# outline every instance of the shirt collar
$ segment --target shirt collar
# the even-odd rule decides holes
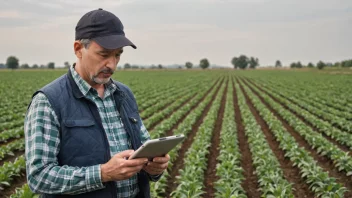
[[[75,71],[74,66],[75,68],[75,62],[70,68],[72,75],[73,78],[75,82],[84,96],[86,96],[91,88],[91,87],[86,81],[82,79],[80,75]]]

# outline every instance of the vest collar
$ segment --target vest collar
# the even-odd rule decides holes
[[[70,84],[72,88],[73,95],[77,98],[81,98],[84,97],[83,93],[80,91],[78,86],[74,80],[70,69],[68,69],[68,71],[67,76]]]

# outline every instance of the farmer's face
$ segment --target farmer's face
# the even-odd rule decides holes
[[[123,53],[123,49],[121,48],[110,50],[104,48],[99,45],[95,41],[91,40],[90,46],[86,49],[82,44],[80,51],[81,51],[80,64],[83,77],[89,84],[93,86],[97,84],[103,84],[107,83],[110,79],[112,74],[113,74],[120,59],[121,54]]]

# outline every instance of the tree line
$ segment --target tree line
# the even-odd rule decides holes
[[[54,62],[50,62],[45,65],[43,64],[39,65],[37,64],[33,64],[31,67],[29,64],[25,63],[20,65],[19,59],[15,56],[9,56],[7,59],[5,64],[0,64],[0,69],[2,65],[3,68],[14,69],[19,69],[17,68],[26,69],[46,69],[44,68],[51,69],[55,69],[55,64]],[[65,61],[67,62],[64,62],[64,67],[67,68],[70,66],[69,62]]]
[[[203,69],[205,69],[209,67],[210,65],[209,60],[206,58],[204,58],[200,60],[199,67]],[[137,65],[132,65],[128,63],[125,63],[123,67],[123,69],[146,69],[143,67],[141,67]],[[190,69],[194,67],[193,63],[189,62],[186,62],[184,66],[186,67],[184,68]],[[159,64],[157,66],[155,65],[151,65],[150,68],[153,69],[163,69],[164,67],[163,65]],[[182,69],[182,66],[179,66],[178,69]]]
[[[21,65],[19,64],[19,60],[17,57],[13,56],[9,56],[6,61],[5,68],[14,69],[19,69],[17,68],[26,69],[34,68],[32,69],[42,68],[55,69],[55,64],[54,62],[50,62],[46,65],[42,65],[34,64],[30,66],[26,63],[25,63]],[[235,69],[244,69],[248,68],[255,69],[258,65],[259,67],[259,59],[257,58],[252,57],[248,57],[244,55],[240,55],[239,57],[234,57],[231,62],[233,65]],[[203,69],[205,69],[209,68],[210,64],[209,60],[206,58],[202,58],[199,62],[198,66]],[[128,63],[125,63],[123,67],[124,69],[144,69],[144,67],[141,67],[137,65],[132,65]],[[191,62],[186,62],[184,66],[185,68],[190,69],[194,68],[196,66]],[[162,69],[164,68],[161,64],[157,65],[157,66],[153,65],[149,68],[154,69]],[[67,62],[64,62],[64,67],[67,68],[71,65]],[[183,67],[179,66],[179,70]],[[122,67],[118,67],[118,69],[121,69]],[[0,67],[1,69],[1,65],[0,63]]]
[[[330,62],[326,62],[320,61],[315,64],[311,62],[310,61],[307,65],[303,65],[300,61],[296,62],[292,62],[290,65],[290,68],[299,68],[297,69],[304,68],[313,68],[322,69],[326,67],[337,67],[348,68],[352,68],[352,59],[348,60],[344,60],[339,62],[332,63]],[[282,67],[282,64],[280,60],[277,60],[275,63],[275,67],[278,68]]]
[[[315,68],[322,69],[326,67],[335,67],[352,68],[352,59],[348,59],[350,60],[345,60],[338,62],[333,63],[320,61],[315,64],[310,61],[307,65],[303,65],[300,61],[293,62],[288,66],[291,68]],[[55,69],[55,62],[50,62],[45,65],[34,64],[30,66],[26,63],[20,65],[17,57],[13,56],[9,56],[6,61],[6,64],[0,64],[0,68],[18,69],[19,68],[23,69],[27,69],[34,68],[32,69],[41,68]],[[244,55],[239,55],[241,56],[231,58],[231,63],[234,69],[256,69],[259,65],[259,59],[255,57],[251,57]],[[198,66],[203,69],[207,69],[210,65],[210,61],[206,58],[202,58],[199,62]],[[132,65],[128,63],[123,66],[124,69],[143,69],[145,68],[136,65]],[[184,65],[185,68],[190,69],[194,68],[195,66],[193,63],[188,61]],[[149,68],[154,69],[162,69],[165,67],[160,64],[158,65],[153,65]],[[276,68],[284,67],[280,60],[276,60],[275,65]],[[65,69],[70,67],[69,62],[65,61],[64,64]],[[177,68],[182,69],[182,65]],[[123,67],[117,67],[120,69]]]

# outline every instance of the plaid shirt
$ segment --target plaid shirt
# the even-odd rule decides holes
[[[48,194],[76,194],[93,191],[104,188],[101,179],[101,173],[100,164],[87,167],[81,167],[59,166],[57,158],[60,146],[59,130],[60,126],[58,119],[47,98],[44,94],[39,93],[34,97],[25,119],[25,136],[26,146],[25,150],[26,160],[27,175],[36,175],[27,178],[29,185],[33,191]],[[132,148],[131,143],[123,126],[119,113],[116,108],[113,95],[117,88],[115,84],[111,82],[105,85],[105,90],[103,99],[99,97],[98,92],[94,89],[84,80],[79,75],[72,66],[71,72],[76,83],[85,97],[93,101],[97,106],[102,121],[103,127],[107,136],[112,156],[122,151]],[[126,180],[120,181],[116,181],[118,197],[134,197],[139,192],[136,175]],[[150,138],[149,134],[144,125],[142,125],[141,132],[141,139],[143,143]]]

